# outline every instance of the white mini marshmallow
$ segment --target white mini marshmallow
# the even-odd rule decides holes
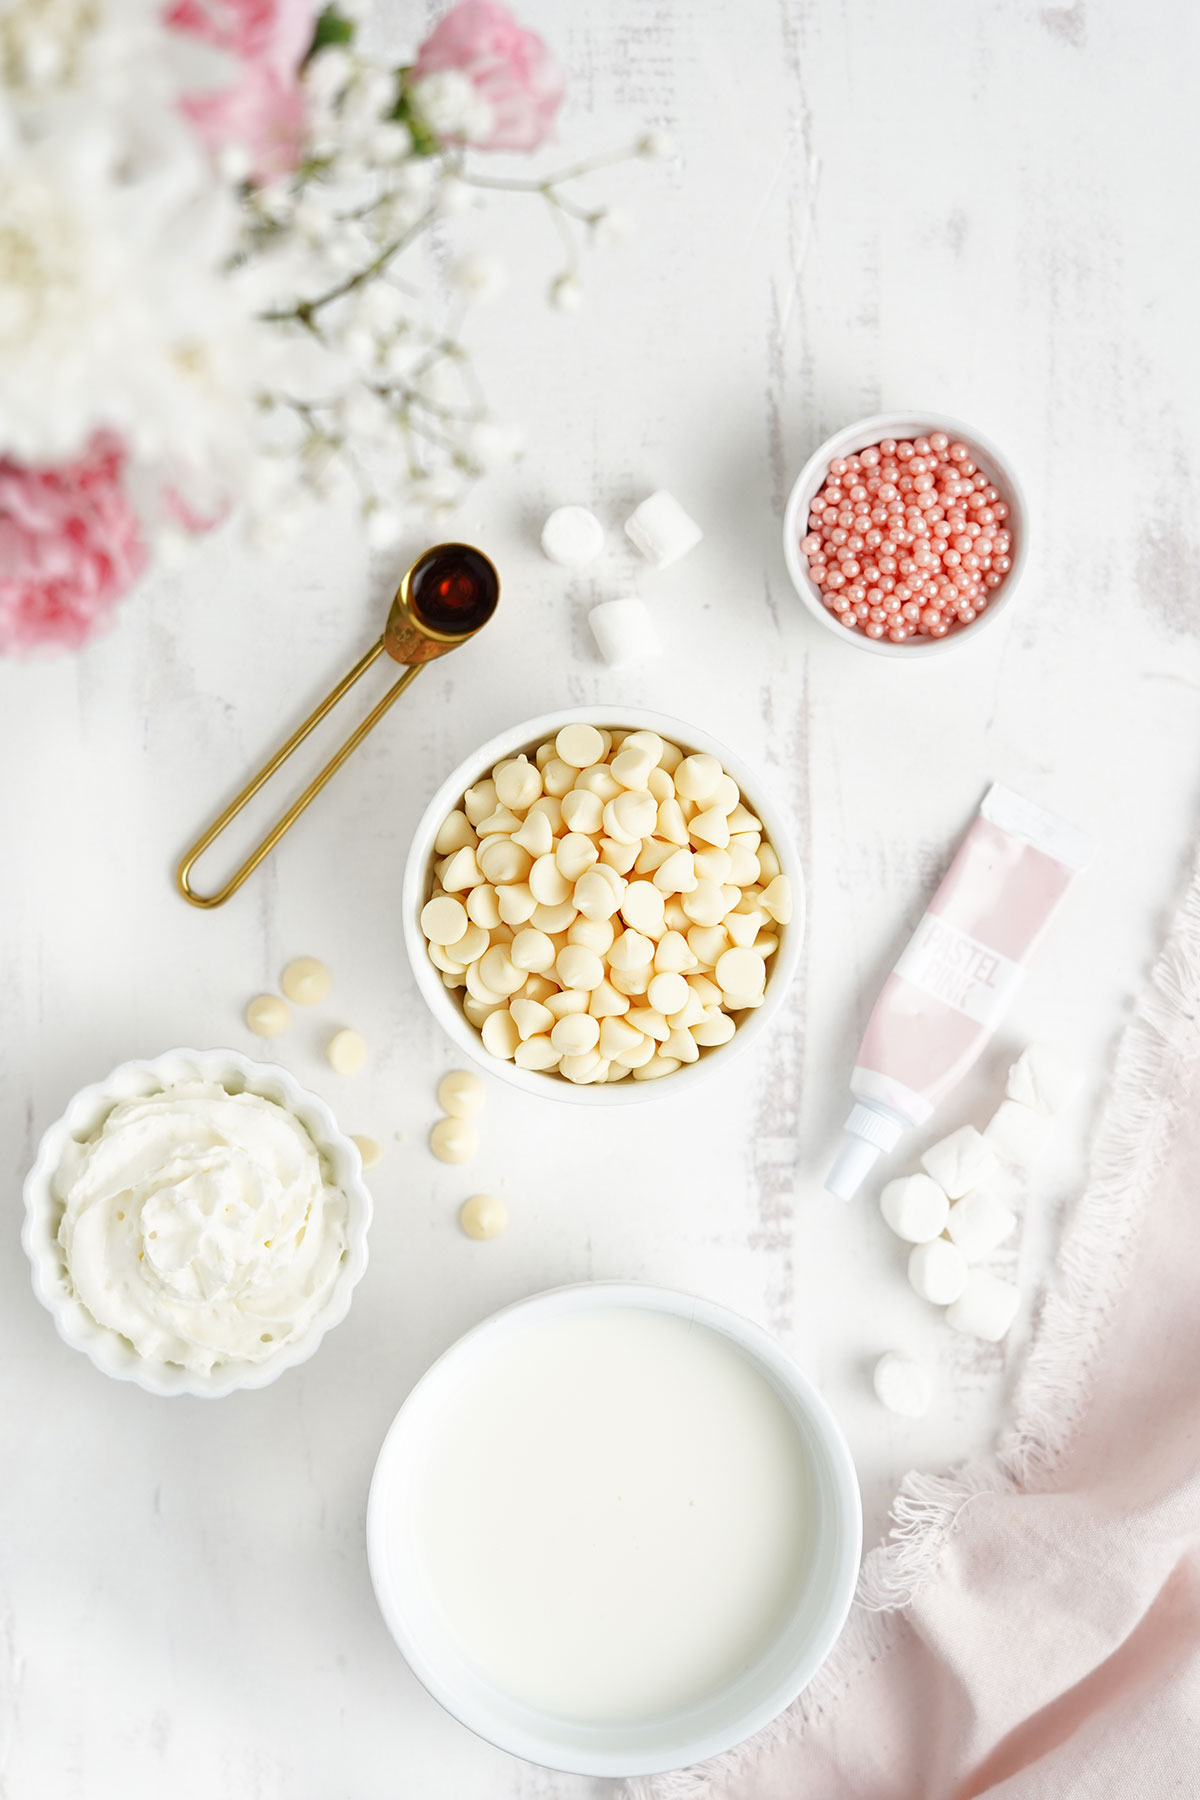
[[[623,667],[661,654],[661,645],[656,628],[644,603],[635,597],[605,601],[593,608],[588,615],[589,624],[598,649],[605,662],[614,667]]]
[[[658,490],[641,503],[625,522],[625,532],[639,552],[656,568],[663,568],[677,561],[701,541],[703,533],[676,499],[667,490]]]
[[[562,566],[579,567],[593,561],[603,549],[604,535],[600,521],[587,509],[577,504],[559,507],[547,517],[541,533],[541,548],[549,560]]]
[[[973,1126],[965,1125],[930,1147],[921,1157],[922,1166],[951,1199],[957,1199],[984,1181],[996,1171],[999,1162],[998,1147],[988,1142]]]
[[[968,1273],[966,1260],[959,1248],[942,1237],[930,1242],[916,1245],[909,1256],[908,1275],[911,1285],[921,1297],[937,1305],[946,1306],[954,1302],[964,1290]]]
[[[1019,1304],[1020,1296],[1017,1288],[1000,1280],[984,1268],[971,1269],[961,1295],[948,1306],[946,1322],[961,1333],[991,1342],[997,1342],[1006,1335],[1014,1320]]]
[[[1082,1082],[1082,1073],[1072,1061],[1050,1046],[1035,1043],[1028,1046],[1009,1070],[1006,1083],[1007,1097],[1042,1114],[1053,1115],[1065,1109],[1076,1095]]]
[[[1010,1236],[1016,1224],[1016,1216],[1005,1203],[1000,1185],[989,1182],[969,1193],[951,1207],[945,1228],[950,1238],[961,1249],[969,1264],[981,1261]]]
[[[1054,1122],[1050,1117],[1014,1100],[1005,1099],[985,1128],[984,1139],[1004,1162],[1021,1167],[1027,1167],[1038,1159]]]
[[[873,1384],[876,1395],[884,1407],[897,1414],[919,1418],[927,1411],[932,1393],[932,1383],[926,1367],[899,1352],[889,1351],[880,1357],[873,1370]]]
[[[938,1237],[945,1228],[950,1207],[946,1192],[930,1177],[921,1173],[895,1179],[885,1186],[879,1199],[884,1219],[897,1236],[911,1243],[925,1243]]]

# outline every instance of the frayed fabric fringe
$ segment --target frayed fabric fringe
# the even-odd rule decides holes
[[[1139,1226],[1171,1140],[1178,1111],[1177,1072],[1200,1052],[1200,870],[1198,863],[1166,946],[1123,1037],[1085,1188],[1067,1223],[1055,1278],[1043,1301],[1014,1402],[1013,1415],[994,1456],[945,1475],[908,1474],[893,1503],[888,1537],[864,1561],[851,1618],[833,1654],[794,1706],[748,1743],[705,1765],[627,1783],[624,1800],[707,1800],[737,1787],[767,1750],[801,1737],[806,1727],[835,1707],[860,1670],[885,1652],[894,1634],[894,1618],[938,1571],[943,1551],[964,1509],[982,1494],[1038,1490],[1053,1481],[1087,1409],[1097,1348],[1132,1268]]]

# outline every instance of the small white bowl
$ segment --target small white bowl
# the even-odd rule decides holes
[[[648,1286],[615,1282],[574,1285],[535,1295],[488,1318],[453,1345],[420,1380],[401,1407],[380,1450],[368,1500],[366,1535],[372,1582],[387,1627],[420,1683],[454,1717],[487,1741],[529,1761],[568,1773],[608,1777],[646,1776],[704,1761],[755,1734],[791,1704],[828,1656],[842,1630],[855,1591],[862,1541],[861,1503],[854,1465],[839,1426],[815,1386],[774,1339],[738,1314],[694,1296]],[[646,1308],[680,1317],[722,1335],[739,1349],[782,1399],[800,1431],[812,1480],[814,1527],[809,1573],[775,1639],[733,1685],[684,1710],[629,1726],[591,1725],[537,1711],[508,1695],[466,1661],[436,1600],[418,1575],[419,1546],[407,1571],[397,1564],[388,1523],[408,1507],[438,1409],[471,1382],[499,1346],[546,1319],[603,1308]]]
[[[793,485],[785,511],[783,529],[784,556],[793,586],[814,617],[842,642],[877,655],[915,662],[973,643],[1010,605],[1028,556],[1028,510],[1017,476],[1007,458],[983,435],[958,420],[935,414],[896,413],[872,416],[848,426],[826,440],[807,461]],[[901,643],[869,638],[860,630],[848,630],[825,605],[820,590],[812,580],[800,540],[807,534],[810,503],[824,482],[832,461],[879,442],[884,437],[906,440],[940,431],[969,445],[1009,509],[1008,523],[1012,538],[1012,566],[981,615],[968,626],[956,629],[939,639],[918,636]]]
[[[676,1095],[727,1063],[729,1055],[757,1040],[779,1009],[798,966],[806,923],[804,874],[786,822],[757,775],[719,740],[690,724],[648,710],[595,705],[546,714],[513,726],[476,750],[443,782],[419,821],[409,849],[403,882],[402,913],[406,947],[418,986],[431,1012],[457,1046],[489,1072],[526,1092],[562,1101],[598,1106],[636,1104],[666,1092]],[[705,752],[716,757],[740,787],[747,804],[760,820],[793,890],[793,920],[778,929],[779,947],[769,964],[764,1002],[740,1022],[732,1038],[724,1045],[703,1051],[699,1059],[655,1081],[577,1085],[551,1072],[523,1070],[509,1060],[492,1057],[431,960],[419,916],[428,894],[437,832],[449,812],[459,806],[466,790],[489,773],[496,762],[522,751],[529,753],[572,721],[621,730],[652,730],[689,752]]]
[[[45,1131],[24,1186],[25,1218],[21,1239],[32,1266],[34,1293],[51,1314],[60,1336],[70,1347],[82,1351],[101,1372],[162,1396],[222,1397],[236,1390],[265,1387],[314,1354],[325,1334],[347,1315],[353,1290],[368,1266],[367,1234],[373,1211],[371,1196],[362,1179],[358,1148],[341,1131],[326,1102],[301,1087],[283,1067],[257,1062],[234,1051],[177,1049],[152,1059],[126,1062],[103,1081],[79,1090],[61,1117]],[[347,1247],[329,1300],[305,1333],[259,1364],[220,1363],[208,1374],[146,1359],[119,1333],[96,1322],[72,1292],[58,1235],[63,1209],[52,1188],[67,1140],[91,1137],[117,1103],[190,1079],[219,1083],[231,1092],[247,1091],[277,1103],[301,1122],[313,1140],[332,1180],[344,1193],[348,1202]]]

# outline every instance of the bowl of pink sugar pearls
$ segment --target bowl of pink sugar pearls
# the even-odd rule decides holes
[[[1026,510],[1017,478],[1004,456],[981,435],[955,420],[931,415],[887,414],[864,419],[832,436],[813,454],[795,482],[784,515],[784,553],[794,587],[819,622],[857,647],[882,655],[913,658],[944,652],[973,638],[1010,603],[1026,557]]]

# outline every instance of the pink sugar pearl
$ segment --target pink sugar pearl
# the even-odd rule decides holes
[[[908,440],[884,439],[849,456],[833,459],[822,487],[810,502],[807,529],[800,542],[812,579],[836,622],[872,638],[899,643],[922,637],[937,639],[967,628],[985,610],[1013,566],[1009,509],[967,445],[937,431]]]

